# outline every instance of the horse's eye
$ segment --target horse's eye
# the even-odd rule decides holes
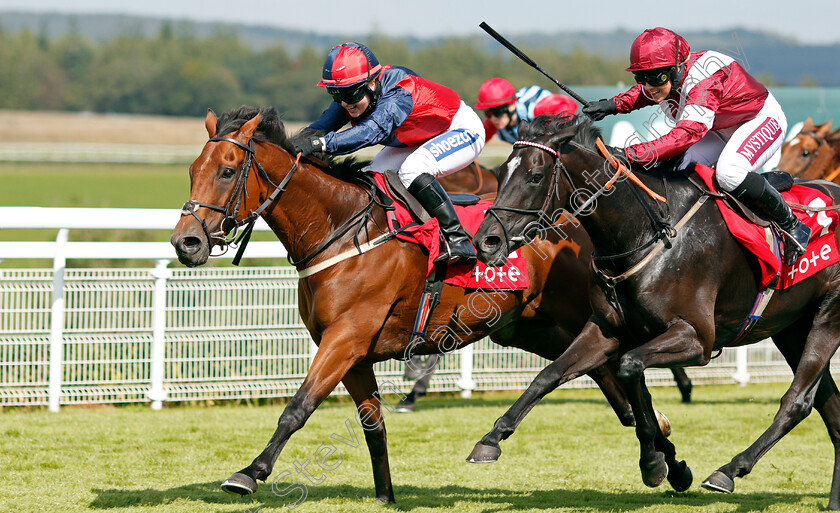
[[[222,178],[228,179],[233,177],[235,174],[235,170],[231,168],[224,168],[222,172]]]
[[[801,156],[806,158],[810,155],[810,151],[809,150],[805,150],[801,152]]]
[[[544,174],[540,172],[535,172],[531,174],[531,176],[527,179],[528,183],[537,183],[541,182],[544,176]]]

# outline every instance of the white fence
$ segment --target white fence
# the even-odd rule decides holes
[[[0,259],[53,258],[52,269],[0,269],[0,406],[47,405],[54,411],[69,404],[148,402],[156,409],[167,401],[267,398],[292,395],[302,382],[316,349],[297,314],[297,272],[289,266],[191,269],[168,266],[176,256],[168,243],[67,242],[70,229],[173,229],[179,215],[179,210],[6,208],[0,208],[0,229],[50,228],[59,230],[56,241],[0,242]],[[515,349],[501,348],[485,340],[443,359],[429,391],[507,390],[524,388],[547,361]],[[773,346],[763,343],[735,351],[727,350],[707,367],[687,369],[695,384],[789,380],[791,373]],[[66,258],[150,259],[156,265],[139,269],[65,269]],[[412,384],[402,380],[402,363],[392,360],[375,366],[379,380],[388,379],[407,392]],[[249,243],[247,257],[285,257],[285,250],[279,242],[254,242]],[[651,386],[673,384],[669,371],[649,370],[646,379]],[[566,387],[595,387],[590,378],[580,378]],[[268,230],[262,222],[255,229]]]

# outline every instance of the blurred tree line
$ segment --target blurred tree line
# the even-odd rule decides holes
[[[154,38],[128,33],[106,42],[97,43],[76,32],[53,39],[28,31],[12,33],[0,30],[0,109],[111,112],[145,114],[202,116],[208,107],[221,112],[243,104],[276,106],[288,121],[314,120],[328,104],[328,96],[316,86],[328,48],[306,47],[293,56],[281,44],[258,50],[251,48],[234,35],[221,30],[209,37],[198,37],[183,29],[177,31],[165,24]],[[375,36],[365,40],[383,64],[399,64],[410,68],[425,77],[453,88],[471,105],[483,80],[495,76],[506,77],[517,88],[535,84],[557,91],[556,86],[513,56],[503,52],[492,54],[480,49],[477,39],[454,39],[412,50],[404,40]],[[522,48],[537,62],[556,77],[569,84],[606,85],[627,79],[624,59],[606,59],[578,48],[570,53]]]

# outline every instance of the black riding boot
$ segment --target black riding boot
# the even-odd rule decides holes
[[[432,175],[424,173],[414,179],[407,189],[416,198],[430,215],[438,219],[447,248],[442,248],[441,255],[435,260],[436,264],[447,259],[450,263],[473,260],[477,259],[477,253],[468,236],[461,225],[451,201],[441,185]]]
[[[760,216],[766,220],[775,222],[784,233],[785,259],[786,264],[790,266],[803,255],[811,234],[811,229],[797,218],[779,192],[768,183],[766,179],[759,174],[750,171],[742,184],[733,191],[733,195],[755,210]]]

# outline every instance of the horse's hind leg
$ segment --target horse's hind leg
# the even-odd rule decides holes
[[[828,389],[823,389],[820,382],[829,361],[840,343],[840,311],[836,301],[826,300],[821,306],[808,332],[808,318],[803,318],[794,326],[772,338],[794,372],[793,382],[781,400],[780,407],[772,423],[752,445],[716,471],[704,481],[703,486],[716,491],[729,492],[734,491],[734,479],[748,474],[760,458],[786,434],[807,416],[814,405],[818,389],[827,395],[826,403],[827,411],[834,409],[836,399],[832,399]],[[830,504],[838,505],[839,495],[834,491],[838,489],[838,463],[835,459],[835,470]],[[800,343],[805,332],[807,337],[804,346]],[[837,426],[828,425],[830,435]],[[837,441],[832,440],[836,447]]]
[[[382,407],[383,399],[380,395],[372,366],[365,365],[355,367],[349,371],[342,381],[356,404],[371,459],[375,487],[376,499],[384,503],[391,503],[395,502],[392,485],[387,450],[387,440]]]
[[[692,383],[685,370],[679,366],[671,369],[674,378],[677,386],[681,394],[683,404],[684,403],[690,403],[691,401]]]
[[[836,385],[827,367],[821,379],[815,402],[815,406],[825,423],[834,448],[835,458],[831,490],[827,510],[840,510],[840,395]]]
[[[405,413],[414,411],[416,399],[425,395],[436,368],[440,355],[430,355],[423,365],[418,368],[418,372],[411,374],[416,376],[417,373],[422,373],[416,381],[411,391],[399,402],[393,411]]]

